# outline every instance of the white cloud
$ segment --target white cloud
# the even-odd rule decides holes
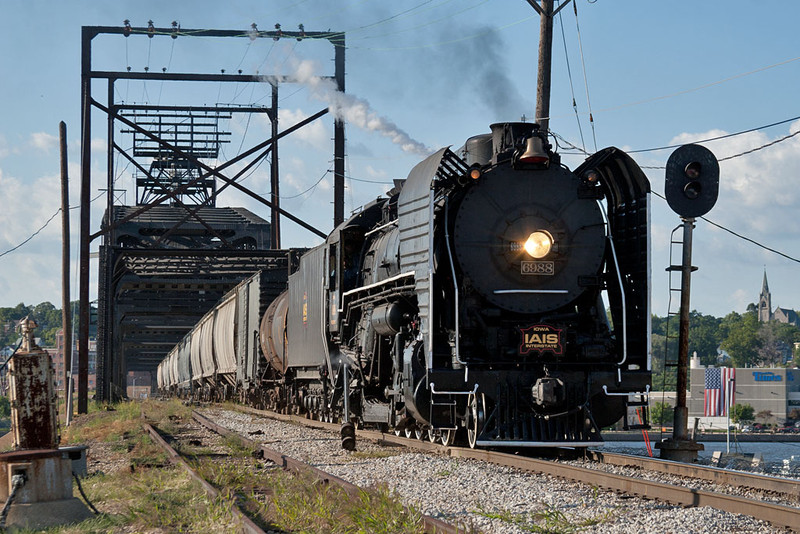
[[[386,171],[382,169],[375,169],[370,165],[365,166],[365,170],[368,176],[375,179],[387,179],[388,175]]]
[[[800,219],[796,214],[800,196],[800,175],[796,172],[800,165],[800,136],[787,139],[753,152],[743,153],[782,139],[787,134],[786,130],[774,129],[768,132],[752,132],[705,144],[720,160],[720,188],[718,201],[705,218],[747,238],[796,258],[800,258]],[[800,308],[800,288],[796,283],[796,263],[698,219],[694,234],[693,265],[700,267],[692,281],[692,308],[718,316],[726,314],[732,310],[742,313],[748,304],[757,300],[764,269],[768,272],[771,287],[780,288],[787,307]],[[651,231],[653,250],[653,312],[661,316],[666,313],[667,277],[662,271],[669,263],[669,231],[681,221],[660,199],[654,199],[653,224]],[[713,130],[699,133],[686,133],[676,137],[671,143],[682,143],[724,135],[725,131]],[[654,190],[661,191],[664,185],[651,175]],[[791,125],[790,133],[800,130],[800,121]],[[679,264],[682,258],[673,256],[672,262]],[[680,239],[682,231],[675,236]]]
[[[7,156],[11,153],[11,150],[8,145],[6,138],[1,133],[0,136],[0,159],[1,159]]]
[[[45,132],[37,132],[31,134],[30,144],[35,148],[45,151],[47,154],[58,146],[58,137]]]
[[[332,132],[321,120],[317,120],[304,126],[293,132],[279,141],[279,145],[288,140],[300,140],[310,145],[319,151],[332,152],[332,141],[331,143]],[[279,109],[278,115],[279,119],[280,131],[283,131],[307,119],[311,115],[301,110]],[[266,116],[262,118],[269,125],[269,120]]]
[[[107,150],[107,143],[106,139],[102,138],[93,138],[91,141],[91,152],[98,152],[105,153]]]

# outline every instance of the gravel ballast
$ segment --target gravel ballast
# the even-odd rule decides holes
[[[289,456],[306,462],[362,487],[384,485],[398,494],[403,501],[434,517],[483,532],[510,533],[533,532],[525,524],[560,526],[563,531],[601,533],[640,534],[644,532],[673,533],[775,533],[783,530],[751,517],[723,512],[710,508],[685,508],[635,497],[620,495],[590,486],[499,466],[480,461],[406,451],[401,448],[388,448],[360,439],[355,452],[343,451],[337,434],[230,410],[211,408],[203,412],[218,424]],[[675,483],[674,479],[664,476],[664,483]]]

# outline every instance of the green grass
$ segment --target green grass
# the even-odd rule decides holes
[[[395,496],[386,487],[379,487],[362,490],[356,498],[351,498],[343,489],[325,484],[304,476],[295,477],[279,472],[274,478],[273,494],[264,505],[265,513],[274,515],[276,525],[285,530],[293,532],[346,534],[367,533],[383,534],[422,533],[423,529],[420,513],[412,508],[406,510]]]
[[[142,429],[142,414],[162,431],[171,433],[177,430],[179,422],[191,417],[191,409],[178,401],[164,402],[148,400],[118,404],[78,417],[64,433],[63,444],[89,444],[103,444],[124,459],[130,468],[108,473],[93,474],[81,481],[89,500],[103,513],[94,518],[75,525],[52,528],[43,532],[55,534],[82,533],[176,532],[209,533],[235,531],[236,520],[224,502],[207,497],[205,491],[182,470],[169,464],[166,456]],[[383,487],[362,491],[354,500],[338,487],[318,482],[307,476],[296,477],[262,460],[255,459],[250,448],[237,438],[222,438],[221,443],[228,456],[222,457],[207,443],[197,445],[181,444],[180,450],[207,481],[228,491],[227,498],[236,500],[263,527],[291,532],[318,533],[369,533],[402,534],[423,532],[420,513],[414,510],[406,511],[397,497]],[[384,456],[374,453],[366,457]]]
[[[611,510],[589,517],[573,517],[549,505],[542,505],[541,509],[531,512],[520,514],[506,510],[496,511],[489,511],[482,509],[473,512],[477,514],[492,519],[496,519],[513,525],[525,532],[540,534],[570,534],[579,532],[585,528],[613,521],[616,517],[616,510]]]

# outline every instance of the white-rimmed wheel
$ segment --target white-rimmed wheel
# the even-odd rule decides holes
[[[485,403],[483,394],[478,395],[470,394],[468,398],[466,427],[468,443],[470,448],[475,448],[481,429],[485,421]]]
[[[440,429],[440,440],[442,444],[446,446],[450,446],[454,443],[456,435],[456,429]]]

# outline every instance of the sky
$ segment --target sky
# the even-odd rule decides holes
[[[429,152],[448,145],[458,148],[470,136],[488,132],[490,123],[535,117],[539,17],[526,0],[349,0],[193,1],[0,0],[0,307],[61,301],[61,249],[59,121],[67,123],[71,207],[79,206],[81,26],[121,26],[126,18],[135,27],[169,27],[174,20],[184,29],[272,30],[277,22],[286,30],[346,32],[346,95],[333,93],[324,78],[333,74],[333,49],[327,41],[235,38],[219,40],[185,36],[99,36],[92,43],[94,69],[118,71],[219,72],[293,76],[298,82],[280,85],[280,130],[328,106],[339,106],[346,121],[346,214],[384,193]],[[612,145],[627,151],[643,168],[652,185],[652,313],[661,316],[677,311],[677,294],[669,311],[670,232],[682,222],[663,199],[664,166],[675,146],[699,141],[720,159],[720,192],[716,206],[695,227],[691,308],[719,317],[757,302],[765,270],[775,306],[800,310],[800,221],[796,212],[800,195],[800,115],[800,48],[797,37],[800,2],[777,0],[763,4],[734,0],[656,2],[644,0],[575,0],[555,18],[550,123],[565,165],[575,169],[588,154]],[[280,146],[282,207],[327,233],[333,226],[332,186],[333,122],[330,115],[286,138]],[[207,83],[203,84],[122,81],[115,84],[115,103],[270,105],[270,84]],[[97,231],[105,208],[107,134],[103,115],[95,111],[91,146],[92,186],[91,231]],[[221,126],[231,132],[218,164],[267,138],[268,126],[260,116],[238,112]],[[115,159],[114,188],[120,203],[136,203],[133,169],[119,158]],[[282,223],[282,246],[314,246],[321,239],[285,219]],[[243,206],[268,220],[268,208],[235,191],[224,192],[217,206]],[[79,209],[71,209],[72,300],[76,300]],[[269,192],[269,168],[265,163],[250,174],[243,184],[261,194]],[[92,94],[105,103],[105,83],[96,82]],[[131,136],[118,132],[114,138],[125,148],[132,146]],[[93,259],[91,296],[96,299],[96,263]]]

